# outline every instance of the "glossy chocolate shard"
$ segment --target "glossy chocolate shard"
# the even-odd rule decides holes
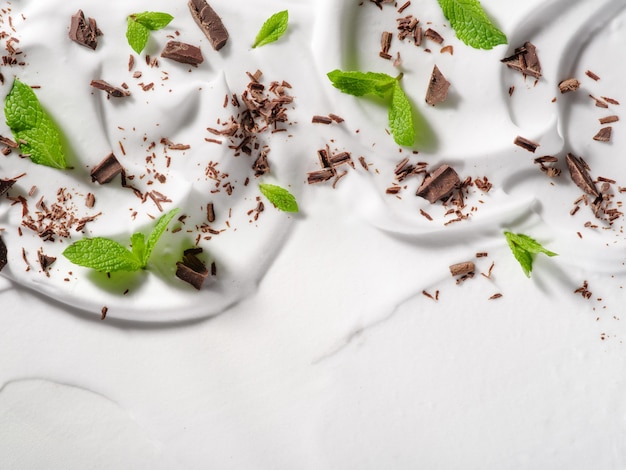
[[[123,172],[123,168],[113,153],[111,153],[96,166],[92,169],[91,174],[92,181],[96,181],[100,184],[105,184],[110,182],[114,177]]]
[[[15,183],[15,179],[0,179],[0,196],[4,195]]]
[[[600,194],[597,189],[589,173],[588,167],[585,161],[581,157],[577,157],[570,153],[568,153],[566,157],[567,165],[572,179],[576,185],[586,193],[597,198]]]
[[[454,189],[459,187],[461,183],[459,176],[453,168],[448,165],[442,165],[430,175],[426,177],[418,189],[416,195],[425,198],[431,203],[433,203],[440,199],[444,199],[450,195]]]
[[[79,44],[94,50],[97,48],[98,42],[98,36],[102,36],[102,33],[96,24],[96,21],[92,18],[86,19],[82,10],[79,9],[76,14],[72,15],[69,33],[69,38]]]
[[[216,51],[221,49],[226,43],[229,37],[229,35],[220,17],[208,4],[205,0],[190,0],[188,4],[192,15],[194,19],[211,43],[212,46]]]
[[[204,281],[208,276],[209,272],[206,266],[197,256],[198,254],[202,253],[202,248],[194,248],[185,250],[182,262],[177,262],[177,267],[176,276],[183,281],[188,283],[198,290],[201,288]]]
[[[539,79],[542,75],[540,62],[536,51],[536,47],[531,42],[527,42],[522,46],[515,49],[514,54],[501,60],[505,65],[520,72],[525,76],[529,75]]]
[[[7,265],[8,261],[8,253],[7,248],[1,236],[0,237],[0,272]]]
[[[161,54],[161,57],[167,58],[184,64],[196,66],[200,64],[204,61],[200,47],[176,41],[169,41]]]
[[[98,79],[96,80],[92,80],[90,84],[93,87],[99,90],[105,91],[109,95],[117,98],[121,98],[130,96],[130,92],[121,88],[116,87],[103,80]]]
[[[435,65],[432,72],[425,100],[429,105],[433,106],[444,101],[447,97],[448,91],[450,84],[440,71],[436,65]]]

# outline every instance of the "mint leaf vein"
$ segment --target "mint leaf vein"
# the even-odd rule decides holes
[[[507,43],[506,35],[497,28],[489,18],[478,0],[438,0],[444,14],[455,31],[458,38],[466,44],[477,49],[484,49],[488,50],[498,45]]]

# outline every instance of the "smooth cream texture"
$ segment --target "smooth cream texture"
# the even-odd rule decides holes
[[[104,216],[89,227],[92,234],[128,238],[133,230],[149,228],[158,211],[115,184],[101,187],[90,184],[86,167],[94,165],[121,140],[128,154],[125,164],[138,174],[144,172],[145,142],[163,137],[193,146],[185,153],[169,151],[173,161],[165,193],[198,220],[210,185],[199,170],[210,160],[217,160],[238,180],[249,171],[247,162],[234,159],[226,147],[205,143],[206,129],[230,114],[222,108],[224,93],[244,90],[247,71],[263,70],[265,80],[288,80],[295,102],[288,134],[271,135],[272,182],[291,187],[303,212],[291,217],[269,206],[254,225],[245,212],[257,205],[255,184],[219,201],[234,207],[233,228],[202,245],[218,262],[218,278],[199,294],[171,281],[168,264],[141,275],[126,297],[97,287],[89,274],[58,259],[49,279],[35,270],[25,273],[19,250],[13,248],[0,295],[0,383],[32,377],[95,392],[85,395],[65,390],[57,396],[33,387],[29,393],[50,406],[69,395],[96,413],[114,403],[138,424],[163,460],[188,468],[331,469],[335,468],[618,469],[626,464],[623,325],[624,244],[621,218],[609,229],[588,229],[583,224],[595,220],[588,206],[568,214],[581,191],[570,181],[563,159],[567,151],[586,157],[594,176],[613,178],[623,186],[623,124],[614,122],[611,144],[592,141],[603,115],[620,114],[621,106],[597,109],[588,94],[626,101],[622,89],[626,66],[615,60],[626,38],[625,12],[620,1],[481,2],[511,41],[490,51],[473,51],[454,37],[434,0],[414,0],[406,12],[428,22],[455,48],[452,57],[427,41],[431,54],[393,39],[392,52],[402,53],[403,86],[426,124],[415,155],[399,150],[385,130],[387,111],[377,103],[339,93],[324,76],[333,68],[371,70],[397,74],[391,63],[378,57],[380,32],[395,29],[396,9],[387,5],[382,12],[368,2],[307,1],[254,3],[249,6],[212,1],[231,31],[230,45],[216,54],[188,15],[186,3],[151,2],[148,8],[170,12],[176,17],[169,30],[153,33],[147,52],[155,56],[176,29],[183,41],[200,44],[207,62],[194,70],[161,59],[157,70],[135,61],[144,81],[157,84],[154,92],[143,93],[127,71],[129,49],[124,38],[124,16],[148,7],[124,2],[84,6],[80,2],[44,3],[32,0],[11,5],[27,19],[16,26],[29,66],[10,70],[26,82],[43,86],[36,93],[66,131],[77,158],[73,173],[38,167],[14,155],[0,160],[1,177],[29,172],[10,194],[26,192],[37,183],[39,196],[52,197],[61,184],[81,193],[93,191]],[[494,187],[487,195],[472,189],[467,205],[477,207],[470,220],[445,226],[444,209],[413,196],[420,179],[408,179],[399,199],[384,193],[393,182],[393,168],[404,156],[433,165],[451,163],[463,178],[488,176]],[[333,190],[332,185],[307,186],[305,173],[319,168],[315,152],[327,144],[370,162],[369,173],[356,164]],[[501,234],[506,229],[530,234],[560,256],[536,258],[532,279],[526,279]],[[545,75],[536,85],[498,62],[528,39],[536,45]],[[105,32],[95,54],[67,40],[69,16],[81,6]],[[290,32],[278,42],[252,51],[254,36],[267,15],[289,8]],[[3,201],[1,225],[7,246],[27,246],[31,259],[43,242],[27,233],[18,239],[19,209]],[[432,109],[422,102],[434,63],[452,83],[450,100]],[[115,84],[126,80],[134,94],[131,102],[108,101],[87,86],[94,74]],[[484,251],[490,256],[474,260],[482,274],[494,263],[491,280],[479,275],[457,286],[447,267]],[[531,160],[540,155],[559,155],[564,173],[559,179],[549,180]],[[31,451],[26,436],[3,440],[13,463]],[[41,452],[62,467],[64,459],[53,452],[54,441],[32,431]],[[341,125],[312,125],[313,114],[337,113],[347,120]],[[573,75],[583,82],[577,93],[560,96],[557,84]],[[518,134],[541,143],[535,155],[513,145]],[[85,432],[77,422],[56,423],[66,436]],[[593,295],[588,301],[573,292],[586,280]],[[4,387],[0,403],[14,400],[15,387]],[[103,456],[93,467],[108,468],[119,461]],[[175,233],[164,238],[163,250],[180,242]],[[101,305],[109,305],[107,321],[98,321]],[[602,78],[596,83],[583,74],[589,68]],[[106,437],[111,429],[97,426],[93,435]],[[434,216],[432,223],[419,215],[420,208]],[[70,283],[62,281],[68,269],[75,272]],[[436,303],[421,292],[440,293]],[[61,98],[68,83],[73,98]],[[139,211],[133,222],[128,207]],[[6,424],[15,415],[0,414]]]

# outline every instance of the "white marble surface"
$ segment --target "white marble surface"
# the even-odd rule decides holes
[[[589,67],[603,77],[599,83],[584,82],[585,91],[626,100],[619,85],[625,66],[607,61],[626,36],[620,1],[528,2],[519,10],[496,0],[483,0],[483,4],[512,41],[491,52],[468,51],[446,30],[446,42],[455,45],[455,56],[444,58],[449,77],[461,98],[457,108],[431,109],[422,106],[420,83],[428,77],[432,58],[417,58],[428,73],[406,72],[408,92],[439,136],[439,144],[418,156],[434,163],[453,160],[464,170],[488,174],[495,187],[473,223],[442,229],[440,208],[427,208],[440,218],[434,227],[410,216],[420,205],[409,191],[397,202],[384,195],[398,151],[379,125],[386,117],[372,103],[359,104],[317,80],[313,93],[296,92],[302,99],[299,117],[335,112],[348,118],[344,129],[302,127],[313,135],[295,137],[308,145],[295,168],[303,171],[297,190],[302,212],[286,229],[266,272],[251,277],[257,287],[220,315],[174,322],[128,322],[115,315],[101,322],[96,314],[64,305],[6,278],[0,282],[0,468],[64,468],[315,469],[519,469],[523,468],[618,469],[626,467],[625,349],[623,240],[621,222],[611,230],[592,231],[582,227],[592,214],[568,216],[578,190],[564,175],[554,187],[535,166],[527,153],[511,146],[516,133],[539,139],[547,152],[573,151],[586,156],[596,174],[613,177],[626,187],[617,159],[624,148],[623,126],[616,122],[612,144],[592,142],[601,112],[581,97],[550,102],[562,74],[580,76]],[[272,2],[271,7],[254,9],[244,15],[246,24],[255,24],[281,7],[295,8],[289,43],[307,44],[333,25],[333,14],[356,14],[356,34],[365,42],[361,51],[378,51],[378,32],[397,17],[393,9],[380,14],[373,4],[356,7],[349,2]],[[315,150],[331,137],[380,168],[380,176],[351,171],[335,188],[304,185],[305,172],[315,170]],[[500,234],[504,228],[530,232],[560,254],[555,258],[538,257],[532,279],[525,279]],[[525,38],[537,43],[546,77],[536,86],[502,70],[496,62]],[[448,265],[471,257],[484,250],[489,256],[476,262],[482,273],[495,261],[493,278],[477,277],[457,286],[448,273]],[[350,62],[341,52],[318,49],[310,53],[320,74]],[[579,30],[589,32],[599,24],[610,24],[599,37],[574,52],[566,47]],[[461,79],[476,72],[466,68],[477,56],[499,75],[481,81]],[[484,101],[485,109],[503,114],[467,121],[481,101],[473,85],[498,92]],[[435,0],[419,0],[409,12],[443,23]],[[267,75],[281,73],[269,47],[253,60],[267,65]],[[594,296],[589,301],[572,292],[587,279]],[[213,1],[227,19],[240,12],[226,2]],[[502,131],[483,147],[479,145],[499,118]],[[458,135],[474,135],[475,143],[462,153]],[[0,162],[0,170],[14,169],[15,155]],[[517,86],[509,109],[506,91],[512,82]],[[375,58],[357,57],[357,62],[377,67]],[[358,127],[366,136],[357,144],[351,132]],[[421,294],[441,291],[437,303]],[[13,1],[14,11],[34,3]],[[543,15],[538,27],[526,18]],[[504,294],[499,300],[486,300],[495,293]],[[292,72],[296,91],[299,74]]]

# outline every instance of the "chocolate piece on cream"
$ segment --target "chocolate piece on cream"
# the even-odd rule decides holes
[[[585,161],[581,157],[577,157],[570,153],[568,153],[566,157],[567,165],[572,179],[576,185],[586,193],[597,198],[600,194],[589,173],[589,168]]]
[[[7,265],[8,261],[8,253],[7,248],[1,236],[0,237],[0,272]]]
[[[109,95],[117,98],[121,98],[130,96],[130,92],[121,88],[116,87],[103,80],[98,79],[96,80],[92,80],[90,84],[93,87],[99,90],[105,91]]]
[[[536,51],[536,47],[530,42],[526,42],[524,45],[515,49],[514,54],[500,61],[511,68],[520,72],[525,76],[529,75],[536,78],[540,78],[542,75],[540,62]]]
[[[536,150],[539,146],[539,144],[528,139],[520,136],[517,136],[515,140],[514,139],[514,144],[519,146],[529,151],[530,152],[535,153]]]
[[[184,251],[182,262],[177,262],[177,267],[176,276],[180,279],[190,284],[199,291],[204,281],[208,276],[209,272],[206,266],[202,261],[198,259],[197,255],[203,252],[202,248],[193,248]]]
[[[97,166],[93,168],[90,174],[93,181],[96,181],[100,184],[104,184],[108,183],[116,176],[124,171],[122,166],[113,153],[111,153],[100,162]]]
[[[208,4],[205,0],[190,0],[188,4],[192,15],[194,19],[211,43],[212,46],[216,51],[221,49],[226,43],[229,37],[229,35],[220,17]]]
[[[427,199],[430,203],[434,203],[438,200],[448,197],[454,189],[459,187],[461,183],[459,176],[453,168],[448,165],[442,165],[430,175],[426,177],[418,189],[416,195]]]
[[[447,97],[448,91],[450,84],[440,71],[436,65],[435,65],[432,72],[425,100],[429,105],[433,106],[444,101]]]
[[[184,64],[196,66],[200,64],[204,61],[201,50],[199,47],[181,42],[175,41],[169,41],[162,52],[161,57],[167,58]]]
[[[15,183],[15,179],[0,179],[0,196],[4,195]]]
[[[98,41],[98,36],[102,35],[101,30],[97,27],[96,22],[93,18],[86,19],[82,10],[79,9],[71,18],[69,34],[70,39],[80,44],[93,50],[97,49]]]
[[[612,129],[611,125],[606,127],[602,128],[598,132],[593,138],[593,140],[603,142],[609,142],[611,139]]]

